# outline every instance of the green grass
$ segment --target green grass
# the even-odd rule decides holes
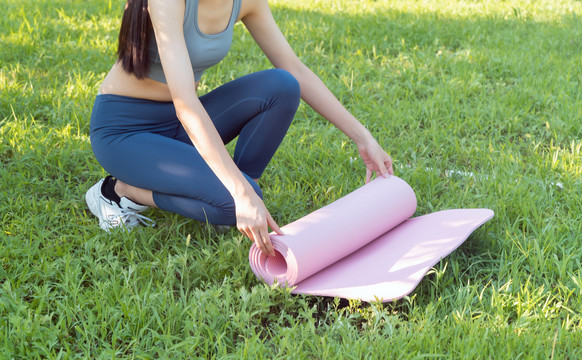
[[[365,358],[582,359],[582,2],[573,0],[441,1],[272,0],[273,13],[298,55],[319,74],[345,105],[373,132],[395,160],[397,174],[411,184],[419,199],[418,215],[449,208],[488,207],[497,213],[494,219],[476,231],[460,248],[435,266],[409,297],[384,305],[325,298],[297,296],[261,284],[250,271],[247,259],[249,241],[235,230],[223,234],[173,214],[155,211],[149,213],[159,226],[129,233],[104,234],[84,204],[84,191],[105,174],[93,157],[88,137],[90,111],[98,85],[113,62],[122,1],[34,0],[0,0],[0,225],[0,359],[225,358]],[[364,171],[350,140],[303,104],[287,137],[261,182],[268,207],[280,224],[288,223],[346,194],[363,184]],[[231,55],[203,77],[202,92],[240,75],[270,66],[241,24],[237,26]],[[444,176],[447,170],[474,172],[475,176]]]

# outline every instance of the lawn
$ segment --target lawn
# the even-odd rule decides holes
[[[128,233],[104,233],[84,204],[84,192],[105,174],[93,156],[89,139],[89,117],[97,88],[115,59],[116,39],[124,0],[0,0],[0,253],[0,359],[64,359],[245,358],[288,359],[361,358],[582,359],[582,2],[573,0],[440,1],[426,0],[272,0],[274,16],[297,53],[326,83],[348,109],[366,125],[395,160],[395,172],[415,189],[419,204],[416,215],[452,208],[491,208],[496,217],[472,234],[461,247],[437,264],[407,298],[384,304],[295,295],[263,284],[251,273],[247,258],[250,242],[234,229],[224,233],[174,214],[152,210],[148,214],[159,226]],[[348,138],[302,103],[285,141],[261,180],[266,205],[280,225],[286,224],[362,186],[365,170]],[[202,93],[238,76],[271,66],[240,23],[230,55],[203,77]]]

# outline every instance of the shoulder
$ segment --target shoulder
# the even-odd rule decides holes
[[[242,20],[250,16],[263,14],[266,12],[270,12],[268,0],[241,0],[241,8],[239,16],[239,20]]]
[[[183,17],[185,10],[185,0],[148,0],[148,11],[152,20],[159,17],[176,16]]]

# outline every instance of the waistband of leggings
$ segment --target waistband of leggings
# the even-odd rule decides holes
[[[139,103],[160,104],[171,104],[173,101],[161,101],[142,98],[132,97],[123,95],[113,94],[105,94],[98,92],[96,97],[96,101],[102,101],[125,102]]]

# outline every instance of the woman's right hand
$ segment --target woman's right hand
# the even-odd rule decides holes
[[[283,233],[266,208],[261,198],[252,190],[252,193],[246,194],[239,197],[235,197],[236,219],[238,230],[254,242],[262,252],[270,256],[275,256],[275,252],[272,245],[269,235],[268,227],[270,226],[278,235],[283,235]]]

